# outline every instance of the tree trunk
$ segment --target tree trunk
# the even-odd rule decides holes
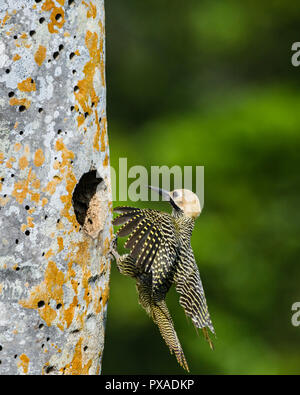
[[[0,5],[0,93],[1,175],[0,194],[1,215],[0,242],[1,246],[0,269],[0,374],[98,374],[101,369],[110,266],[109,249],[112,233],[111,219],[112,213],[108,142],[106,128],[104,0],[13,0],[3,0]]]

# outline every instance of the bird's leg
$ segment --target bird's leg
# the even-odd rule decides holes
[[[117,265],[118,268],[121,274],[131,277],[136,277],[137,274],[135,262],[129,255],[130,254],[124,254],[121,256],[117,251],[117,237],[118,236],[114,235],[111,245],[110,253],[116,261]]]

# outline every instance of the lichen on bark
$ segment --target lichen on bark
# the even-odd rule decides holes
[[[112,210],[106,113],[104,4],[103,0],[70,1],[66,0],[4,0],[0,5],[0,112],[0,241],[1,245],[0,272],[0,374],[98,374],[101,370],[110,266],[109,249],[112,233]],[[91,198],[92,204],[87,203],[87,212],[94,225],[81,226],[77,220],[73,205],[73,193],[82,176],[92,171],[100,180]]]

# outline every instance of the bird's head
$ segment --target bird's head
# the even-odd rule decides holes
[[[170,192],[164,190],[160,188],[149,186],[149,188],[157,192],[162,196],[163,200],[169,201],[173,207],[176,211],[180,211],[186,216],[196,219],[200,215],[201,211],[201,207],[200,202],[197,195],[191,191],[187,189],[177,189]]]

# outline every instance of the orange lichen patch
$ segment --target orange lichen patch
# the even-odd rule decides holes
[[[12,98],[9,100],[9,104],[13,106],[16,105],[20,106],[23,105],[28,109],[30,107],[31,103],[31,101],[25,98],[19,99],[15,98]]]
[[[42,6],[42,10],[45,11],[50,11],[53,7],[54,9],[55,5],[54,1],[50,0],[45,0],[45,1]]]
[[[15,142],[14,149],[15,152],[21,151],[20,150],[22,146],[18,141],[16,144]]]
[[[40,180],[38,179],[36,179],[32,181],[31,186],[35,189],[39,189],[40,187]]]
[[[79,50],[77,50],[73,53],[75,53],[75,55],[80,56],[80,54]]]
[[[42,149],[38,149],[35,153],[34,158],[34,162],[35,166],[40,167],[44,163],[45,159],[43,152],[43,150]]]
[[[103,162],[103,166],[108,166],[109,160],[108,154],[106,152],[105,158]]]
[[[49,261],[49,262],[45,271],[44,281],[40,284],[36,286],[32,289],[28,299],[24,299],[19,301],[20,305],[21,305],[25,308],[34,309],[38,309],[41,318],[45,321],[49,327],[55,319],[57,315],[56,311],[48,304],[52,298],[57,303],[63,304],[63,286],[65,279],[63,272],[58,269],[53,261]]]
[[[4,153],[2,152],[0,152],[0,164],[3,164],[4,160]]]
[[[57,241],[59,249],[58,247],[58,253],[62,251],[64,247],[63,240],[63,238],[61,237],[57,237]]]
[[[101,52],[102,56],[100,56],[100,72],[102,81],[102,85],[105,86],[105,68],[103,52],[104,52],[104,38],[105,34],[104,27],[101,22],[100,20],[99,22],[100,32],[100,54]]]
[[[3,289],[3,283],[0,283],[0,295],[2,293]]]
[[[43,198],[42,201],[42,207],[43,207],[48,203],[48,199],[47,198]]]
[[[34,227],[33,218],[34,217],[27,217],[27,224],[22,224],[21,227],[21,231],[24,232],[28,227],[32,228]]]
[[[75,310],[78,304],[78,299],[76,295],[75,295],[72,302],[68,308],[64,308],[63,311],[63,317],[66,323],[66,326],[68,329],[73,321],[75,313]]]
[[[18,367],[22,367],[23,368],[23,372],[26,374],[28,373],[28,369],[30,360],[26,354],[21,354],[19,358],[20,360],[17,364]]]
[[[60,168],[59,170],[65,180],[66,184],[66,188],[67,194],[60,197],[61,200],[64,205],[64,207],[61,212],[61,215],[67,218],[70,223],[73,224],[74,228],[79,232],[79,229],[75,214],[74,212],[70,213],[70,211],[72,208],[72,194],[77,182],[76,178],[73,172],[72,167],[70,163],[70,159],[74,159],[74,153],[66,148],[61,138],[56,143],[55,147],[57,151],[61,151],[61,155],[62,159],[60,164]]]
[[[101,129],[99,121],[98,114],[97,110],[95,110],[95,116],[96,126],[97,128],[94,137],[93,148],[98,151],[99,151],[100,146],[99,148],[100,131]]]
[[[42,6],[42,10],[45,11],[50,11],[52,10],[50,17],[50,21],[48,24],[48,29],[50,33],[58,33],[59,31],[58,29],[62,28],[65,22],[64,13],[64,9],[60,7],[56,7],[54,1],[52,0],[45,0],[45,1]],[[58,2],[62,5],[62,0]]]
[[[103,117],[101,120],[102,129],[101,138],[101,152],[104,152],[106,150],[106,146],[105,139],[107,132],[107,121],[106,117]]]
[[[9,21],[10,18],[10,16],[7,11],[6,14],[3,19],[1,23],[2,27],[4,26],[8,19]]]
[[[100,67],[101,55],[101,46],[102,45],[98,46],[98,37],[97,33],[93,33],[89,31],[87,31],[85,39],[85,43],[89,51],[90,61],[85,64],[83,71],[85,78],[79,81],[78,81],[77,85],[79,89],[74,93],[76,100],[81,107],[83,112],[91,113],[92,111],[91,104],[97,105],[99,99],[94,88],[93,81],[96,69]],[[81,126],[83,119],[78,117],[77,120]],[[78,105],[77,108],[78,111]]]
[[[97,10],[95,5],[91,2],[88,4],[84,1],[82,1],[82,5],[83,4],[88,8],[87,13],[87,17],[90,18],[92,17],[95,18],[97,14]]]
[[[77,118],[77,124],[79,128],[83,123],[84,123],[85,119],[84,115],[82,114],[80,114]]]
[[[45,259],[49,259],[50,257],[54,255],[54,253],[52,249],[50,249],[50,251],[49,249],[45,255]]]
[[[8,168],[12,168],[12,163],[16,161],[17,160],[13,157],[12,157],[8,159],[6,163],[6,167]]]
[[[42,65],[45,59],[46,55],[46,51],[47,51],[45,46],[40,45],[36,52],[34,56],[35,62],[40,66]]]
[[[73,358],[71,362],[64,367],[65,373],[65,374],[76,375],[87,375],[89,372],[90,367],[91,367],[92,362],[91,358],[86,364],[83,364],[82,347],[82,338],[80,338],[75,347]]]
[[[25,155],[19,158],[19,167],[22,171],[23,170],[28,167],[29,162],[28,161],[27,157]]]
[[[44,193],[46,191],[52,195],[55,193],[57,185],[62,182],[62,178],[58,177],[59,176],[54,176],[52,181],[49,181],[46,187],[46,188],[43,189]]]
[[[20,38],[24,39],[27,38],[27,34],[24,32],[23,32],[20,37]]]
[[[20,83],[18,83],[18,88],[20,91],[27,92],[36,91],[36,85],[34,81],[30,76],[29,78],[28,78],[24,80]]]
[[[64,37],[70,37],[70,33],[68,32],[64,32]]]
[[[16,121],[14,127],[15,130],[18,126],[19,122]]]
[[[38,193],[29,192],[31,193],[31,201],[33,201],[37,203],[39,202],[40,198],[40,194]]]
[[[19,54],[15,54],[13,57],[13,60],[14,62],[22,58],[21,57]]]

